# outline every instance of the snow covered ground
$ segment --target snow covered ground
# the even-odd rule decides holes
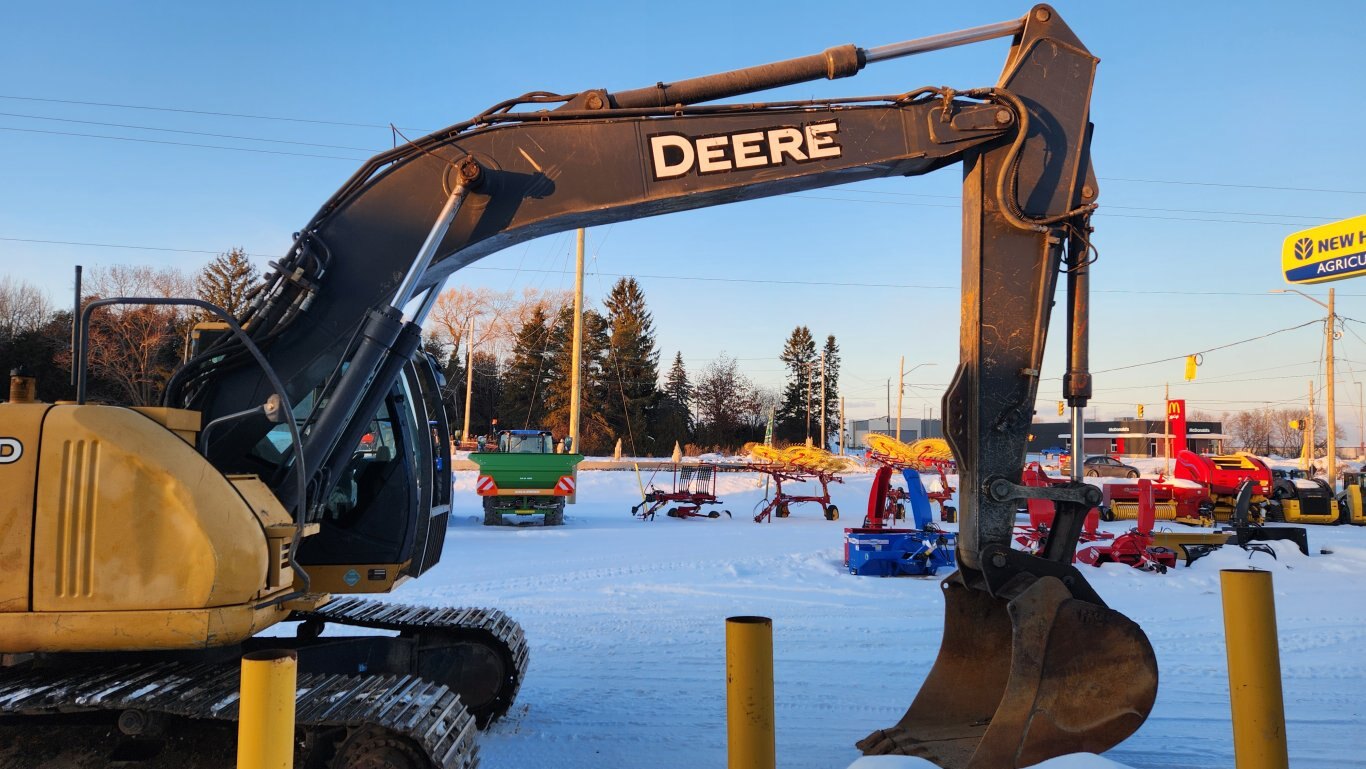
[[[936,654],[943,622],[937,578],[860,578],[841,568],[842,530],[861,521],[872,476],[855,474],[831,490],[844,519],[826,522],[815,505],[797,505],[790,518],[757,525],[751,517],[764,492],[752,474],[721,474],[718,493],[734,518],[638,521],[629,514],[640,493],[634,472],[581,472],[577,504],[569,508],[565,527],[483,527],[472,473],[457,473],[456,501],[442,562],[427,575],[400,588],[393,600],[441,605],[481,605],[502,608],[523,624],[532,647],[530,669],[513,710],[481,738],[484,767],[693,769],[725,766],[724,618],[734,615],[766,615],[774,621],[778,765],[787,769],[846,768],[860,756],[852,744],[872,730],[893,724],[908,706]],[[1070,758],[1048,765],[1071,769],[1125,766],[1143,769],[1234,766],[1219,589],[1219,569],[1253,566],[1274,572],[1292,767],[1365,767],[1366,647],[1366,527],[1310,527],[1311,558],[1286,545],[1277,558],[1230,548],[1161,576],[1112,564],[1085,572],[1107,603],[1141,623],[1156,649],[1162,680],[1154,712],[1137,734],[1101,758]],[[654,480],[667,489],[671,478],[662,471]],[[1123,532],[1125,521],[1101,526]]]

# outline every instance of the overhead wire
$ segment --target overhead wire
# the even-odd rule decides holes
[[[353,150],[370,154],[375,154],[383,150],[372,148],[327,144],[322,143],[218,133],[109,122],[5,112],[0,112],[0,117],[9,117],[107,127],[180,134],[209,137],[313,147],[331,149]]]
[[[101,139],[140,143],[198,148],[288,156],[343,160],[357,162],[364,159],[359,158],[256,148],[237,147],[132,137],[125,137],[50,130],[21,128],[9,126],[0,126],[0,131],[5,131]]]
[[[0,94],[0,99],[18,100],[34,102],[152,111],[259,120],[287,122],[348,127],[377,128],[388,128],[387,124],[362,123],[312,118],[303,118],[280,116],[272,116],[160,106],[137,105],[117,103]]]

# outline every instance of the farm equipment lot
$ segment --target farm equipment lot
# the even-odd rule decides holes
[[[450,556],[419,582],[405,584],[391,600],[438,605],[497,606],[521,621],[531,646],[531,664],[516,705],[480,742],[484,766],[554,766],[569,769],[641,765],[677,769],[725,765],[724,617],[756,613],[774,618],[778,763],[790,769],[846,767],[860,755],[852,745],[873,727],[896,722],[938,650],[943,610],[937,579],[854,577],[840,565],[844,523],[807,514],[756,526],[747,516],[716,520],[660,519],[645,525],[628,512],[640,497],[634,472],[580,472],[579,502],[567,509],[565,527],[484,528],[473,490],[475,473],[460,472],[446,548]],[[1218,570],[1251,565],[1274,570],[1291,762],[1296,768],[1360,767],[1361,736],[1355,724],[1366,710],[1366,664],[1357,651],[1366,640],[1366,606],[1356,589],[1366,572],[1366,529],[1359,527],[1311,527],[1309,559],[1288,543],[1277,543],[1278,560],[1230,547],[1161,576],[1113,564],[1084,572],[1107,603],[1140,622],[1151,638],[1164,674],[1153,714],[1139,732],[1105,757],[1137,769],[1233,765]],[[752,474],[720,473],[716,492],[734,509],[748,509],[763,496]],[[831,488],[834,503],[849,511],[865,508],[872,474],[856,473]],[[1101,530],[1123,533],[1132,521],[1101,522]]]

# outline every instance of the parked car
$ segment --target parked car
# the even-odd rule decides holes
[[[1123,463],[1111,456],[1090,456],[1083,462],[1083,475],[1091,477],[1114,477],[1137,478],[1140,474],[1137,468]]]

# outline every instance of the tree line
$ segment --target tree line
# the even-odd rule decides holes
[[[1260,455],[1299,456],[1303,449],[1305,436],[1304,422],[1309,416],[1308,408],[1275,408],[1267,407],[1223,414],[1220,420],[1230,448],[1248,451]],[[1327,449],[1327,419],[1322,409],[1314,409],[1314,448],[1316,453],[1325,453]],[[1347,447],[1342,437],[1346,434],[1342,425],[1335,425],[1339,450]],[[1204,413],[1192,416],[1193,421],[1215,421],[1215,417]],[[1299,421],[1299,427],[1291,427],[1292,421]]]
[[[788,378],[781,392],[758,386],[744,374],[737,360],[723,353],[691,372],[679,351],[662,373],[654,321],[641,286],[632,278],[620,278],[598,306],[584,309],[581,366],[580,450],[595,454],[611,453],[619,440],[627,454],[667,456],[677,444],[690,453],[735,450],[747,442],[764,440],[771,425],[777,443],[820,442],[822,413],[828,442],[835,443],[839,425],[839,347],[832,334],[819,349],[808,326],[795,327],[780,353]],[[525,290],[518,294],[462,286],[442,292],[425,325],[424,348],[444,374],[443,397],[454,431],[465,422],[466,366],[471,359],[470,435],[489,434],[496,429],[549,428],[559,437],[568,433],[573,345],[573,308],[569,292]],[[188,333],[202,315],[191,308],[168,306],[112,306],[93,314],[88,338],[88,400],[141,406],[159,404],[165,382],[182,359]],[[0,372],[24,366],[37,380],[39,396],[48,401],[71,399],[71,310],[57,307],[38,287],[0,276]],[[261,275],[240,248],[214,258],[196,272],[145,266],[114,266],[86,271],[83,302],[111,296],[197,297],[239,314]]]
[[[781,356],[790,371],[785,395],[758,386],[744,374],[735,358],[723,354],[692,373],[678,351],[662,376],[654,321],[639,283],[630,277],[618,279],[599,307],[584,308],[581,363],[580,449],[591,454],[611,453],[619,440],[626,455],[668,456],[676,445],[687,452],[734,451],[746,443],[764,440],[771,420],[778,442],[802,442],[808,434],[820,440],[820,357],[808,328],[795,328]],[[520,297],[481,289],[457,288],[443,292],[429,319],[428,351],[439,360],[446,378],[447,407],[456,430],[463,428],[466,366],[471,364],[470,435],[485,435],[497,429],[549,428],[558,436],[568,433],[573,362],[573,306],[567,293],[525,291]],[[827,436],[834,442],[838,427],[838,345],[831,335],[824,344]]]

